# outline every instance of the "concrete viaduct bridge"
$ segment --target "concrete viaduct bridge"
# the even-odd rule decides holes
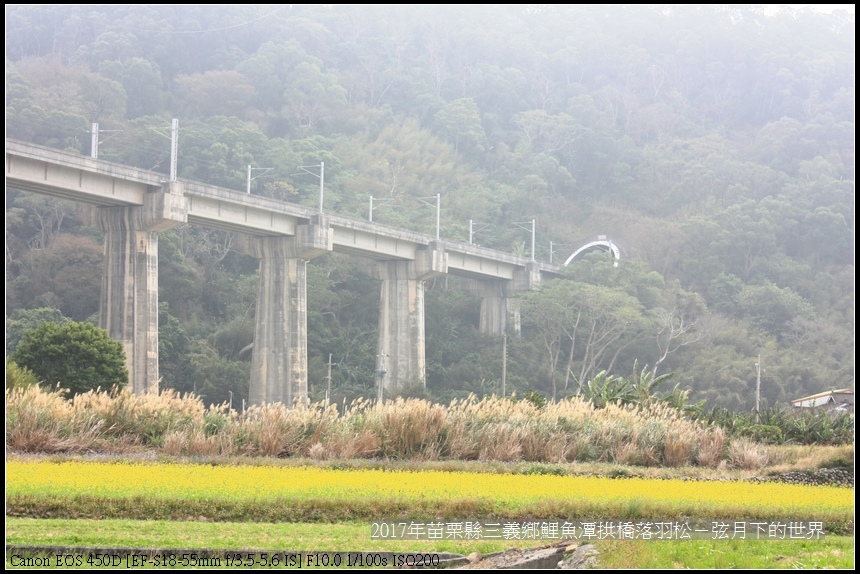
[[[100,308],[100,326],[125,347],[131,387],[136,394],[158,391],[158,234],[185,222],[239,233],[241,250],[259,259],[259,281],[249,403],[305,401],[308,393],[307,368],[306,271],[307,261],[332,251],[366,258],[368,271],[381,281],[377,369],[387,373],[383,380],[386,394],[395,393],[405,380],[425,380],[424,281],[446,273],[466,277],[470,290],[481,298],[480,331],[499,335],[519,328],[519,315],[514,295],[538,285],[542,275],[556,275],[558,267],[482,247],[439,240],[415,232],[319,212],[309,208],[191,181],[168,181],[165,175],[6,139],[6,187],[77,201],[84,220],[105,232],[104,263]]]

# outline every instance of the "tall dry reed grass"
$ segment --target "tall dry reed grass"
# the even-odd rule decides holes
[[[273,404],[252,407],[240,414],[223,405],[206,408],[198,397],[165,391],[157,395],[134,396],[130,391],[94,391],[66,400],[61,393],[32,387],[6,390],[6,449],[28,452],[77,452],[88,451],[125,452],[130,446],[160,450],[172,456],[228,456],[309,457],[316,460],[367,458],[434,460],[440,459],[563,463],[576,462],[601,462],[655,466],[682,466],[690,464],[716,468],[720,463],[751,469],[767,461],[750,441],[730,443],[721,429],[702,426],[663,404],[646,407],[610,405],[600,409],[577,397],[538,407],[529,402],[497,398],[459,400],[447,407],[417,399],[399,399],[379,405],[367,400],[356,401],[339,413],[335,406],[298,404],[294,408]]]

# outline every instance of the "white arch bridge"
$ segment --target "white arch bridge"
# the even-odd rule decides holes
[[[612,254],[612,255],[615,260],[615,266],[617,266],[618,262],[621,258],[621,251],[618,246],[609,239],[604,236],[600,236],[598,240],[587,243],[578,249],[564,262],[564,266],[568,265],[579,257],[589,252],[597,250],[604,250]]]

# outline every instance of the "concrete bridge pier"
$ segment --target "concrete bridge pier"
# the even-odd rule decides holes
[[[259,259],[259,281],[249,395],[249,405],[280,402],[291,408],[296,401],[308,402],[307,343],[307,261],[332,250],[333,235],[325,216],[316,216],[307,224],[297,226],[295,237],[246,237],[241,244],[245,252]]]
[[[158,233],[186,222],[187,212],[181,184],[173,182],[163,185],[162,191],[144,194],[144,204],[139,207],[114,207],[80,206],[79,211],[91,223],[105,232],[104,256],[105,260],[101,291],[99,325],[124,346],[130,387],[135,394],[158,392]]]
[[[433,242],[425,248],[418,248],[415,261],[385,261],[376,263],[376,273],[381,282],[377,358],[377,370],[378,398],[393,398],[407,383],[414,382],[426,384],[425,373],[424,281],[446,273],[448,268],[447,255],[439,242]]]
[[[509,332],[519,335],[521,331],[521,326],[519,306],[519,302],[508,294],[508,281],[500,280],[481,281],[478,288],[478,293],[481,298],[479,332],[486,334],[501,336]]]
[[[472,282],[472,292],[478,295],[481,299],[479,331],[486,334],[501,336],[508,333],[519,335],[521,331],[520,302],[515,298],[518,293],[529,290],[536,289],[540,283],[540,269],[536,263],[529,263],[524,269],[516,271],[512,280],[478,280]]]

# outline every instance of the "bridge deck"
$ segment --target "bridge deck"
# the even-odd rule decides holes
[[[6,139],[6,187],[104,206],[142,205],[144,194],[158,191],[167,180],[166,175]],[[298,225],[309,221],[319,212],[308,207],[247,194],[195,181],[180,180],[187,203],[188,222],[207,227],[254,235],[294,236]],[[417,250],[438,243],[430,236],[389,226],[335,215],[327,215],[334,237],[334,251],[380,260],[415,260]],[[515,271],[524,269],[529,264],[529,259],[498,251],[457,242],[441,241],[448,256],[448,273],[480,279],[512,279]],[[560,267],[541,263],[540,271],[556,275]]]

